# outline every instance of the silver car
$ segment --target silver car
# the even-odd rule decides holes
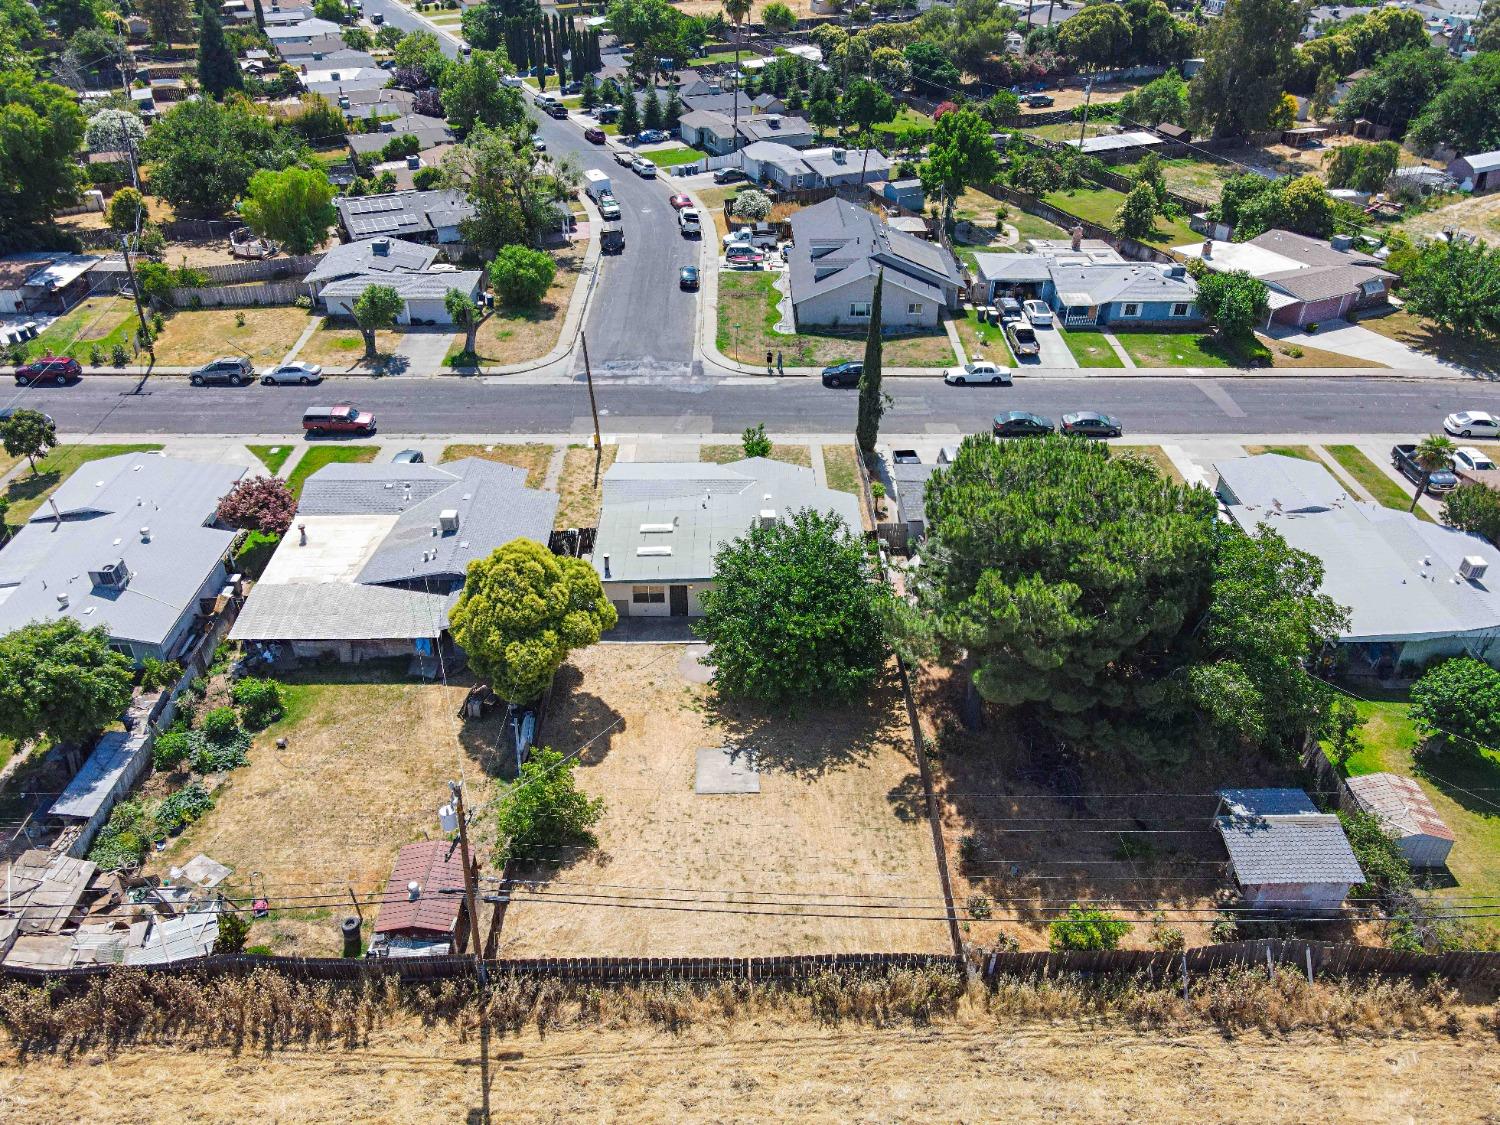
[[[320,365],[300,361],[296,361],[274,367],[263,374],[260,381],[264,385],[308,385],[320,383],[322,379],[322,369]]]

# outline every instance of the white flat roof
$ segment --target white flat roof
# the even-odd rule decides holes
[[[353,582],[394,527],[400,516],[393,514],[318,515],[299,516],[284,537],[259,580],[258,585],[307,584],[334,582]],[[307,543],[302,545],[299,528],[305,528]]]
[[[1274,273],[1307,268],[1308,263],[1289,258],[1266,248],[1245,243],[1224,242],[1212,240],[1212,255],[1206,260],[1213,269],[1227,271],[1242,270],[1255,277],[1262,277]],[[1184,256],[1202,258],[1203,240],[1189,244],[1173,248]]]

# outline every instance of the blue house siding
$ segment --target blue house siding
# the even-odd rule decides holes
[[[1179,302],[1140,302],[1135,304],[1136,316],[1125,316],[1125,311],[1130,302],[1113,302],[1101,307],[1099,323],[1126,327],[1157,324],[1176,326],[1188,326],[1201,324],[1203,319],[1195,302],[1187,302],[1187,316],[1173,316],[1173,309]]]

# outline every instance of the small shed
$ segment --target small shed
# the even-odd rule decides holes
[[[1475,194],[1500,190],[1500,150],[1462,156],[1450,162],[1447,167],[1447,174],[1461,184],[1467,182]]]
[[[1324,916],[1338,911],[1352,887],[1364,882],[1364,875],[1336,816],[1319,812],[1304,791],[1297,789],[1222,789],[1215,824],[1228,850],[1231,872],[1248,905],[1260,909]]]
[[[1388,772],[1382,772],[1348,778],[1345,783],[1353,805],[1360,810],[1374,815],[1390,830],[1395,832],[1402,851],[1410,864],[1417,868],[1440,868],[1445,866],[1455,838],[1454,834],[1440,817],[1431,801],[1415,780]]]
[[[1321,144],[1328,132],[1327,128],[1315,126],[1304,126],[1281,131],[1279,142],[1293,148],[1305,148]]]
[[[1180,144],[1186,144],[1192,140],[1191,130],[1183,126],[1167,122],[1164,122],[1156,126],[1155,131],[1163,140]]]
[[[465,880],[458,848],[445,839],[410,843],[400,849],[383,895],[370,952],[372,956],[441,955],[464,951],[468,922],[463,893],[444,893],[444,888],[462,888]]]

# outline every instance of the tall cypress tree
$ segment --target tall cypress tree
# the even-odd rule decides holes
[[[205,3],[202,8],[197,64],[198,79],[201,87],[215,99],[220,101],[228,90],[242,88],[242,77],[234,56],[226,41],[217,8],[211,3]]]
[[[254,0],[254,12],[256,24],[259,30],[264,31],[265,27],[265,21],[262,0]]]
[[[883,269],[878,273],[873,295],[859,393],[856,437],[860,450],[873,453],[885,407],[882,389],[882,368],[883,342],[881,332],[881,310],[883,286]]]

